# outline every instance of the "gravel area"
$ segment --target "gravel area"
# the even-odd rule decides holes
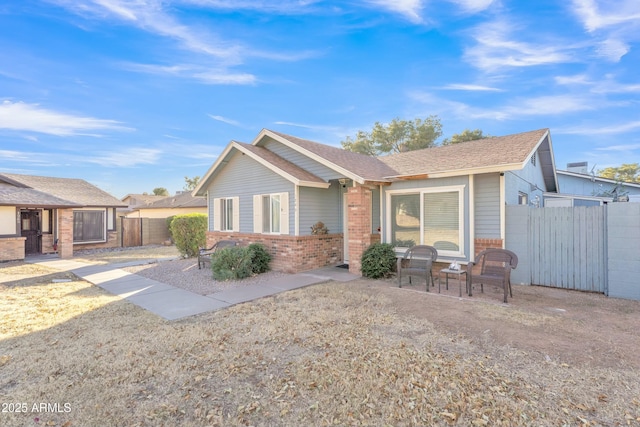
[[[244,286],[258,284],[263,284],[267,282],[288,275],[285,273],[276,272],[272,271],[237,281],[218,281],[214,280],[208,264],[203,269],[198,269],[197,258],[188,258],[154,263],[137,266],[122,268],[122,270],[155,280],[199,294],[203,295],[207,295]]]

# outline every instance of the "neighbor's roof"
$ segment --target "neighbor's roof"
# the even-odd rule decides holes
[[[162,199],[168,196],[161,196],[153,194],[133,194],[129,193],[121,199],[123,202],[128,200],[129,207],[137,207],[141,205],[146,205]]]
[[[104,191],[82,179],[62,178],[2,173],[0,179],[11,184],[25,188],[29,188],[67,202],[67,206],[104,207],[125,207],[126,204]]]
[[[419,175],[454,174],[461,171],[469,172],[474,170],[479,172],[488,169],[502,170],[521,169],[534,151],[548,134],[548,128],[499,137],[494,137],[444,146],[429,148],[379,157],[381,161],[396,171],[394,175],[390,175],[386,177],[405,177]]]
[[[182,192],[172,196],[164,197],[156,201],[143,206],[136,206],[135,209],[155,209],[178,208],[194,208],[207,207],[207,200],[203,197],[196,197],[192,196],[191,192]]]

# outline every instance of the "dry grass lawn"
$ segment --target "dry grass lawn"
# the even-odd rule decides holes
[[[171,323],[67,274],[23,263],[8,263],[0,267],[0,400],[3,405],[0,421],[1,426],[193,426],[264,425],[293,426],[322,425],[616,426],[640,424],[640,378],[637,366],[578,364],[547,357],[538,352],[505,345],[493,345],[438,326],[426,319],[402,313],[388,292],[382,292],[380,282],[363,280],[347,283],[326,283]],[[553,314],[547,319],[514,310],[517,323],[555,322]],[[507,311],[496,311],[499,322],[511,322]]]

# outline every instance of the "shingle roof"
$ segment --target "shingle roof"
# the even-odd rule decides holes
[[[173,196],[169,196],[143,206],[136,206],[137,209],[149,209],[172,208],[203,207],[207,207],[207,200],[203,197],[196,197],[192,196],[191,192],[183,192]]]
[[[534,149],[548,132],[548,128],[499,137],[495,137],[449,145],[401,153],[380,157],[378,159],[394,170],[395,174],[386,177],[431,174],[494,167],[519,165],[525,162]]]
[[[126,204],[104,191],[82,179],[61,178],[3,173],[4,174],[0,174],[0,180],[4,177],[11,181],[57,198],[67,201],[71,205],[93,207],[125,207]]]
[[[351,172],[358,176],[365,181],[385,181],[384,177],[396,175],[395,170],[375,157],[357,153],[315,142],[278,132],[269,130],[269,132],[279,136],[313,154],[320,157],[341,168]]]
[[[80,207],[81,205],[27,187],[17,186],[0,182],[0,205],[7,206],[36,207],[57,208]]]
[[[324,183],[322,179],[274,153],[262,147],[244,143],[236,142],[236,144],[258,156],[273,166],[301,181],[311,182]]]
[[[134,207],[143,206],[149,204],[167,197],[168,196],[162,196],[151,194],[153,195],[145,194],[128,194],[120,200],[122,201],[128,200],[129,207]]]

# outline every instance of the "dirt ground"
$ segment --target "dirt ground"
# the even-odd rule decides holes
[[[460,299],[457,279],[450,280],[448,292],[443,286],[439,294],[437,278],[435,288],[431,287],[429,294],[425,290],[424,280],[419,284],[405,285],[400,289],[395,281],[369,281],[368,292],[379,292],[392,299],[400,314],[430,321],[444,332],[461,334],[480,345],[504,345],[542,354],[546,358],[573,364],[588,364],[601,367],[632,367],[640,370],[640,302],[606,297],[600,294],[536,286],[513,285],[513,298],[509,297],[507,305],[502,303],[503,290],[492,286],[486,287],[483,294],[475,285],[472,298],[465,295]]]

